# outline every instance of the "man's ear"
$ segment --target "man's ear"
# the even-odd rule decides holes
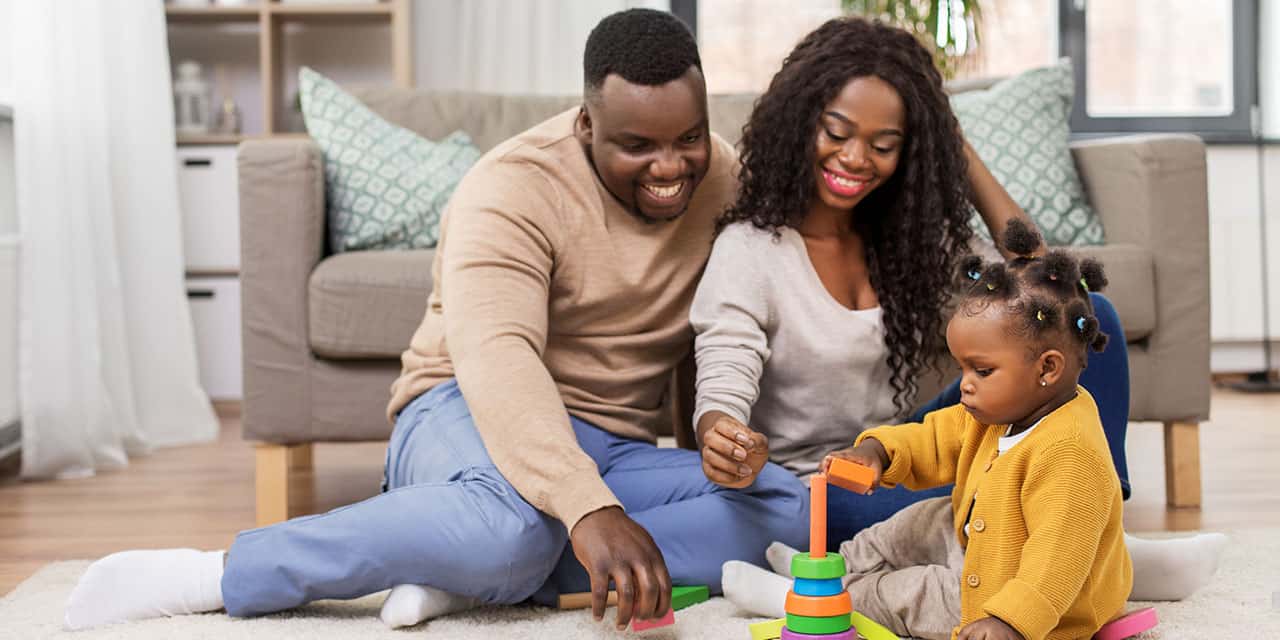
[[[593,123],[586,104],[585,103],[580,106],[579,112],[575,121],[574,134],[581,144],[585,146],[590,146],[593,142]]]
[[[1040,380],[1046,384],[1040,386],[1054,386],[1065,373],[1065,366],[1066,360],[1064,355],[1060,350],[1054,349],[1049,349],[1042,353],[1038,360],[1038,369],[1040,376]]]

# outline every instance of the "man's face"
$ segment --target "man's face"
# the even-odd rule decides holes
[[[704,82],[701,72],[694,66],[681,77],[662,85],[652,86],[633,84],[614,74],[607,76],[599,90],[588,96],[576,124],[576,133],[604,186],[626,209],[647,222],[670,221],[684,213],[697,186],[706,174],[710,163],[711,151]]]

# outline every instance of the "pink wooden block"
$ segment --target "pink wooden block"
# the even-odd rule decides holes
[[[631,622],[631,630],[637,632],[662,627],[674,625],[675,621],[674,616],[674,610],[668,609],[666,615],[661,618],[654,620],[645,620],[633,618]]]
[[[1092,640],[1121,640],[1135,636],[1142,632],[1155,627],[1159,621],[1154,608],[1144,608],[1126,614],[1104,625],[1094,636]]]

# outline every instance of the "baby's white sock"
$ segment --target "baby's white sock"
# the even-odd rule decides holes
[[[404,584],[394,587],[388,595],[381,609],[380,618],[387,625],[392,628],[412,626],[429,619],[476,607],[482,604],[478,599],[450,593],[425,585]]]
[[[66,629],[77,630],[109,623],[149,618],[197,613],[216,610],[224,607],[220,584],[223,573],[224,552],[187,549],[121,551],[93,562],[80,579],[69,598],[64,618]]]
[[[786,596],[792,585],[793,580],[742,561],[728,561],[722,567],[722,586],[725,598],[740,608],[753,614],[774,618],[784,617]]]
[[[791,559],[800,551],[780,542],[774,541],[766,550],[766,558],[773,571],[787,578],[792,578],[791,569]]]
[[[1208,583],[1215,572],[1229,538],[1219,533],[1206,533],[1185,538],[1165,539],[1142,539],[1126,534],[1125,542],[1133,564],[1134,580],[1130,600],[1170,601],[1184,599]]]

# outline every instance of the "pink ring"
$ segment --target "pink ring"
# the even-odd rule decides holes
[[[791,631],[784,626],[781,631],[781,640],[857,640],[858,637],[855,629],[851,628],[844,632],[833,634],[823,634],[819,635],[794,632]]]

